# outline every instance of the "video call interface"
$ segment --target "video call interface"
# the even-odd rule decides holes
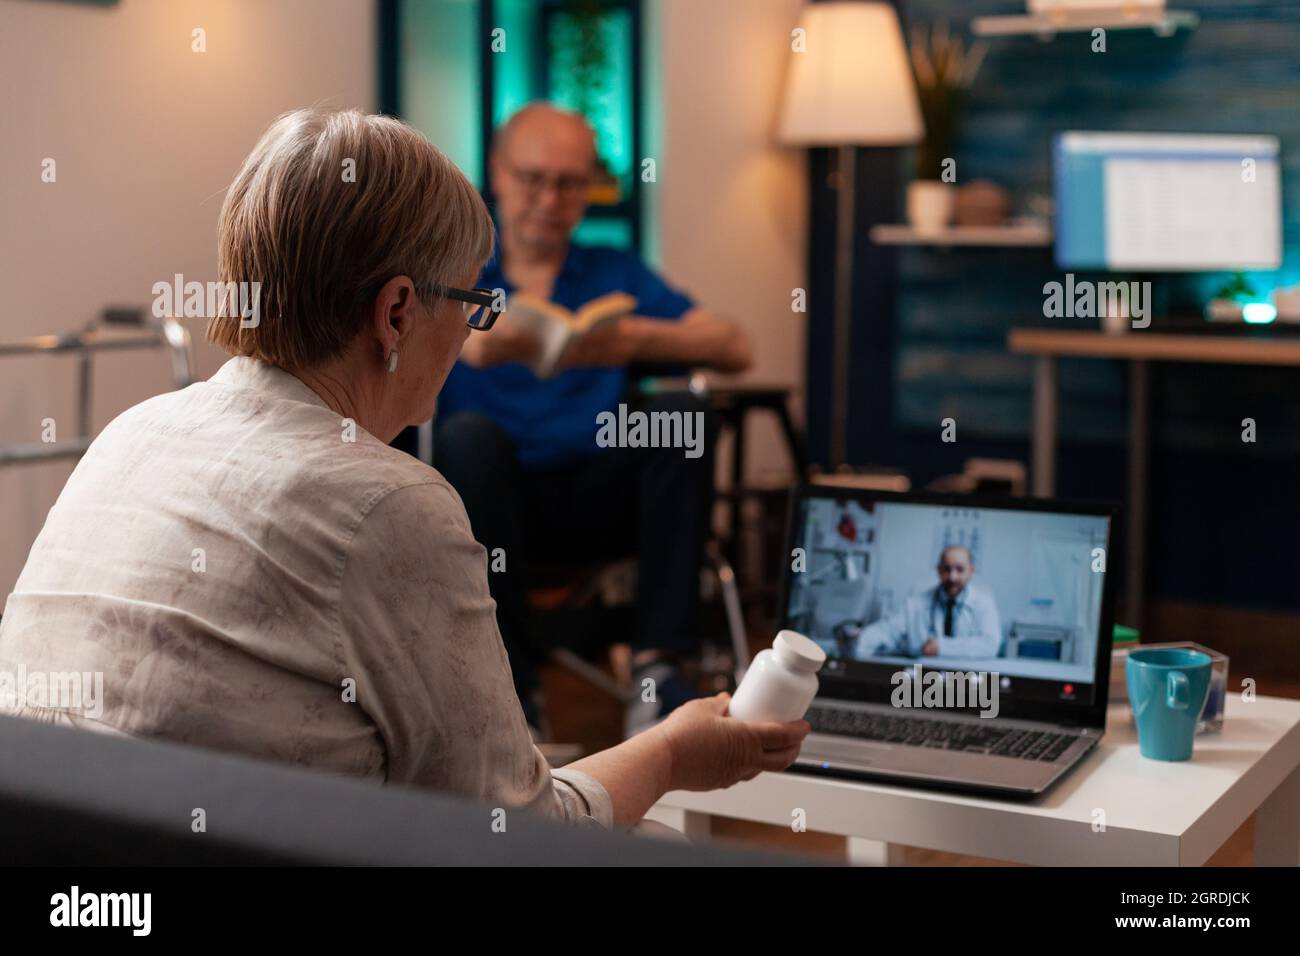
[[[860,665],[885,664],[893,671],[918,664],[924,669],[999,672],[1004,690],[1014,676],[1061,684],[1053,696],[1073,697],[1076,684],[1089,689],[1094,682],[1104,583],[1109,517],[815,497],[803,501],[787,609],[789,625],[814,639],[830,658],[823,674],[850,679],[878,675],[878,669]]]

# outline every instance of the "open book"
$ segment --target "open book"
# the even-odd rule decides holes
[[[535,336],[541,344],[540,353],[530,365],[539,378],[549,378],[555,373],[557,365],[573,342],[600,326],[633,312],[638,301],[627,293],[615,292],[597,298],[587,303],[575,312],[557,304],[526,293],[511,294],[507,299],[506,314],[514,326]]]

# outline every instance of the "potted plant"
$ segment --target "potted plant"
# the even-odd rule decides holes
[[[920,106],[926,130],[926,138],[915,152],[915,178],[908,186],[906,202],[908,223],[919,233],[940,232],[951,221],[955,191],[955,164],[950,162],[955,135],[966,92],[975,79],[987,51],[987,45],[982,42],[967,44],[950,34],[947,23],[941,20],[931,30],[920,24],[913,28],[910,53]]]
[[[1243,272],[1237,271],[1225,282],[1221,285],[1207,305],[1205,311],[1206,318],[1211,321],[1221,321],[1240,322],[1245,315],[1246,306],[1259,300],[1257,291]]]
[[[588,200],[597,205],[615,205],[621,200],[621,184],[600,152],[600,121],[603,101],[611,95],[611,59],[606,28],[612,5],[606,0],[566,0],[562,9],[567,21],[567,29],[562,36],[565,50],[556,50],[557,38],[552,36],[551,58],[564,61],[571,76],[575,111],[586,117],[593,129],[597,130],[598,153]]]

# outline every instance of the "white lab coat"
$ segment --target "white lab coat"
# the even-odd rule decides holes
[[[924,644],[932,637],[939,639],[939,656],[950,657],[990,658],[998,655],[1002,636],[1000,619],[995,600],[989,592],[974,584],[968,584],[958,596],[953,611],[953,636],[943,636],[947,598],[939,585],[908,597],[902,608],[863,629],[857,638],[855,658],[862,659],[885,655],[921,656]]]

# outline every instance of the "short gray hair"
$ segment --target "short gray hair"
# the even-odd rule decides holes
[[[218,271],[221,282],[260,282],[260,322],[253,326],[221,316],[208,322],[207,337],[233,354],[254,356],[285,368],[309,367],[340,355],[364,326],[368,306],[385,283],[398,275],[409,275],[421,300],[434,301],[438,286],[452,284],[481,269],[493,249],[493,222],[477,190],[454,164],[414,128],[394,118],[351,111],[301,109],[276,118],[245,160],[223,202],[218,229]]]

